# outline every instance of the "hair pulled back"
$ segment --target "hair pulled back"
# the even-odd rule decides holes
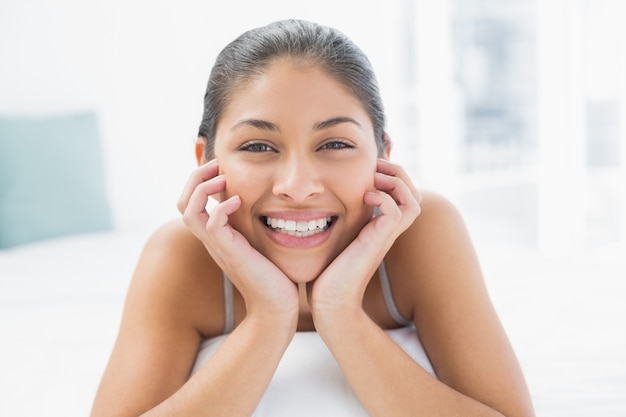
[[[245,32],[229,44],[220,52],[212,69],[204,98],[204,111],[198,135],[204,138],[206,144],[204,157],[207,161],[214,157],[214,146],[217,124],[232,93],[245,82],[256,76],[262,75],[264,70],[276,59],[287,58],[299,63],[317,66],[346,87],[363,105],[373,124],[376,143],[380,155],[384,152],[384,140],[385,116],[376,78],[370,62],[361,49],[342,33],[332,28],[301,20],[283,20]]]

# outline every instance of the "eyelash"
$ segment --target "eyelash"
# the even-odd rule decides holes
[[[334,140],[329,142],[328,142],[321,146],[319,150],[336,150],[351,149],[355,147],[351,144],[347,142],[339,140]]]
[[[248,142],[244,144],[239,148],[242,151],[250,152],[255,153],[261,153],[270,151],[275,152],[276,152],[274,148],[273,148],[269,145],[265,143],[259,142]]]
[[[265,143],[259,142],[248,142],[240,146],[239,150],[247,152],[256,153],[272,152],[276,152],[275,148]],[[330,141],[320,146],[318,150],[336,150],[351,149],[355,147],[347,142],[339,140],[333,140],[335,141]]]

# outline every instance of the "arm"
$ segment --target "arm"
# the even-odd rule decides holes
[[[296,329],[298,308],[298,289],[268,261],[250,247],[242,236],[228,226],[228,215],[238,208],[237,199],[219,204],[209,218],[204,208],[210,195],[223,189],[225,185],[223,178],[215,178],[216,167],[208,164],[195,171],[183,195],[183,209],[186,226],[194,233],[195,237],[181,224],[157,233],[148,243],[140,260],[130,288],[118,339],[94,403],[92,416],[224,416],[249,416],[257,405]],[[247,311],[246,317],[215,354],[193,377],[187,380],[196,355],[201,336],[219,335],[224,324],[221,279],[221,268],[225,269],[244,297]]]
[[[385,334],[354,301],[326,303],[314,308],[316,328],[333,353],[356,394],[372,416],[413,416],[418,415],[439,416],[533,416],[532,407],[521,371],[490,303],[472,247],[459,215],[451,206],[436,196],[426,195],[421,205],[422,213],[396,241],[386,257],[388,269],[395,279],[394,285],[400,306],[407,316],[411,313],[420,336],[439,379],[431,377]],[[394,188],[376,185],[393,197],[402,211],[406,195],[399,185]],[[367,246],[361,246],[362,261],[375,256]],[[395,175],[404,182],[409,182],[404,173],[398,170]],[[382,215],[394,210],[386,209],[381,206]],[[349,253],[350,246],[337,260]]]
[[[410,294],[414,304],[413,317],[424,346],[437,373],[438,379],[456,391],[509,417],[518,416],[534,416],[532,403],[525,380],[516,357],[490,299],[474,249],[462,219],[457,211],[450,203],[435,195],[431,195],[420,222],[402,245],[421,253],[408,266],[409,270],[418,272],[398,289]]]
[[[283,354],[291,339],[292,333],[284,330],[290,324],[247,317],[234,331],[210,360],[184,385],[174,395],[154,409],[144,415],[147,416],[250,416],[259,402],[269,383]]]
[[[153,416],[250,415],[261,396],[290,338],[289,323],[281,322],[274,318],[263,321],[264,325],[254,323],[254,317],[241,323],[227,339],[219,350],[191,379],[187,380],[195,359],[201,337],[220,334],[223,327],[223,296],[221,284],[221,272],[211,261],[202,245],[179,223],[166,226],[155,234],[148,242],[139,261],[129,289],[119,334],[92,408],[91,416]],[[227,400],[228,396],[236,397],[236,401]]]

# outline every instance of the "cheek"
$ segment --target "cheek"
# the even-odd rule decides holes
[[[230,215],[229,222],[234,228],[247,235],[247,230],[250,226],[249,224],[250,220],[249,215],[253,210],[253,206],[262,196],[266,191],[267,179],[262,175],[262,170],[256,169],[240,164],[222,164],[220,161],[220,171],[226,178],[226,186],[225,191],[220,194],[222,201],[229,198],[234,195],[238,195],[241,199],[241,207],[234,213]],[[250,236],[245,237],[250,238]]]
[[[333,182],[343,189],[342,195],[357,195],[362,199],[365,192],[374,190],[374,176],[376,164],[368,164],[361,163],[363,164],[356,164],[352,166],[348,166],[333,175],[336,180]]]
[[[225,146],[229,141],[219,135],[215,142],[215,156],[219,165],[219,174],[225,176],[226,180],[226,188],[220,195],[220,200],[223,201],[235,195],[239,195],[242,199],[242,203],[245,204],[245,196],[250,183],[250,178],[254,179],[245,163],[238,159],[234,153]]]
[[[244,203],[244,205],[250,194],[259,189],[259,184],[262,183],[262,176],[259,170],[231,160],[219,160],[220,168],[220,174],[225,175],[226,179],[226,189],[222,194],[222,198],[226,199],[234,195],[239,195]]]
[[[374,179],[375,165],[361,164],[361,165],[335,173],[336,180],[332,182],[334,185],[333,194],[337,195],[347,210],[349,215],[346,217],[348,230],[345,237],[349,241],[353,239],[361,228],[371,219],[373,212],[373,208],[365,204],[364,200],[364,196],[366,192],[375,190]]]

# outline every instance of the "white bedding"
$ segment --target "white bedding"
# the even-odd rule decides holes
[[[111,232],[76,236],[46,241],[0,252],[0,394],[0,416],[87,416],[96,388],[112,347],[121,315],[125,292],[136,261],[148,234]]]
[[[136,261],[148,233],[111,232],[51,240],[0,252],[0,416],[86,416],[113,343],[120,317],[126,289]],[[619,246],[576,258],[543,260],[531,252],[508,251],[478,246],[490,292],[524,368],[539,416],[626,417],[626,302],[626,263],[624,247]]]
[[[264,395],[253,413],[253,417],[279,417],[346,416],[355,417],[368,415],[350,387],[339,366],[317,332],[297,332],[286,350]],[[385,331],[396,343],[426,371],[434,377],[435,372],[413,327],[405,327]],[[202,344],[191,374],[198,371],[218,350],[226,339],[226,334],[218,337],[205,340]]]

